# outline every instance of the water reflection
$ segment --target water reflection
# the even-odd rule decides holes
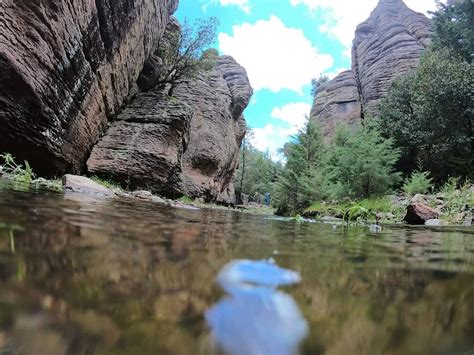
[[[288,322],[289,315],[299,314],[296,303],[308,324],[308,335],[301,344],[301,353],[335,355],[358,354],[471,354],[474,347],[474,228],[431,229],[400,226],[385,227],[375,235],[366,227],[347,227],[273,219],[215,210],[188,211],[127,199],[100,201],[41,191],[21,191],[3,187],[0,180],[0,354],[50,355],[99,355],[214,354],[209,347],[209,327],[205,316],[212,306],[224,303],[221,322],[239,318],[239,322],[222,324],[252,327],[240,336],[246,340],[256,338],[255,318],[263,319],[259,329],[272,330],[270,345],[288,344],[288,340],[273,330],[297,337],[298,331],[288,331],[284,326],[293,326],[301,320]],[[275,265],[253,262],[234,267],[215,283],[218,272],[232,260],[260,260],[273,254],[280,266],[298,273],[284,273]],[[303,280],[298,286],[278,291],[279,286],[297,283],[299,274]],[[228,297],[220,303],[223,287]],[[287,351],[295,351],[298,341],[290,338],[295,345]]]
[[[293,298],[287,294],[276,289],[278,286],[294,284],[300,282],[300,275],[296,272],[278,267],[273,260],[263,261],[237,260],[226,265],[219,274],[217,280],[219,284],[229,295],[207,312],[206,319],[212,331],[213,339],[222,350],[229,354],[272,354],[279,355],[296,354],[300,343],[308,333],[308,326]]]

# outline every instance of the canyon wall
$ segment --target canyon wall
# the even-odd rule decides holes
[[[178,0],[63,0],[53,1],[3,0],[0,5],[0,151],[12,152],[19,160],[28,160],[38,173],[51,175],[79,171],[83,168],[90,150],[107,123],[107,118],[115,115],[126,101],[136,90],[136,82],[145,61],[156,48],[171,15],[177,8]]]
[[[130,187],[145,188],[167,196],[187,195],[213,201],[232,202],[234,197],[233,178],[238,162],[238,152],[247,127],[242,114],[253,92],[244,69],[229,56],[216,57],[215,69],[200,73],[177,86],[171,97],[152,86],[164,62],[158,57],[160,46],[167,45],[167,34],[180,30],[180,24],[171,16],[178,7],[178,0],[59,0],[55,1],[3,0],[0,7],[0,152],[10,152],[20,161],[27,160],[39,175],[58,176],[66,172],[98,174],[111,177]]]

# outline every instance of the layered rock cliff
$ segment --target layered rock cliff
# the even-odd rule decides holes
[[[34,2],[23,0],[4,0],[0,6],[0,152],[10,152],[20,160],[28,160],[38,174],[57,175],[67,172],[86,172],[110,176],[131,187],[142,187],[171,197],[184,194],[212,201],[232,202],[234,195],[232,181],[238,161],[238,152],[246,127],[242,114],[249,102],[252,92],[245,70],[230,57],[217,57],[214,69],[204,72],[174,88],[172,98],[153,86],[164,64],[159,56],[160,48],[170,44],[170,35],[180,30],[179,22],[170,15],[177,9],[178,0],[115,0]]]
[[[158,90],[138,94],[131,104],[120,114],[104,136],[94,148],[87,164],[90,173],[108,176],[128,184],[135,188],[144,188],[168,196],[173,197],[184,194],[194,197],[202,197],[209,201],[232,202],[234,193],[232,181],[238,161],[239,148],[245,133],[246,126],[242,113],[251,98],[252,92],[245,70],[230,56],[218,57],[215,68],[177,86],[172,98]]]
[[[52,174],[81,170],[90,151],[107,122],[107,118],[115,115],[130,95],[136,92],[136,82],[145,61],[156,48],[171,15],[177,8],[178,0],[63,0],[55,1],[1,0],[0,8],[0,151],[9,151],[21,160],[27,159],[39,173]]]
[[[367,114],[376,115],[379,102],[387,92],[391,84],[397,77],[413,70],[417,65],[423,51],[429,43],[432,33],[430,21],[427,17],[408,8],[402,0],[380,0],[368,19],[357,27],[352,50],[352,70],[341,74],[331,81],[321,86],[316,96],[310,117],[315,120],[322,123],[325,133],[330,136],[338,122],[353,124],[359,122]]]

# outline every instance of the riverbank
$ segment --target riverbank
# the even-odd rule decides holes
[[[417,194],[413,196],[403,193],[381,197],[340,203],[316,202],[301,213],[302,217],[323,220],[336,219],[342,221],[366,222],[386,224],[403,223],[434,226],[462,225],[471,226],[474,213],[474,185],[468,184],[459,187],[454,180],[444,186],[441,192],[433,194]]]

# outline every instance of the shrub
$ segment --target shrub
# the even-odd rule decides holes
[[[34,174],[32,169],[27,161],[24,162],[24,166],[15,162],[15,158],[9,153],[0,154],[0,158],[3,160],[3,164],[0,165],[1,169],[0,170],[8,174],[12,175],[14,181],[29,184],[36,178],[36,175]]]
[[[384,195],[400,178],[399,173],[395,172],[393,168],[399,157],[399,150],[393,147],[393,141],[389,139],[384,139],[376,128],[372,126],[370,120],[353,132],[348,127],[342,126],[337,130],[334,143],[328,148],[324,169],[327,185],[326,189],[329,196],[337,201],[347,197],[353,199]]]
[[[433,188],[433,181],[430,176],[429,172],[423,172],[415,171],[405,182],[402,188],[404,192],[410,195],[421,194],[426,194],[429,190]]]

